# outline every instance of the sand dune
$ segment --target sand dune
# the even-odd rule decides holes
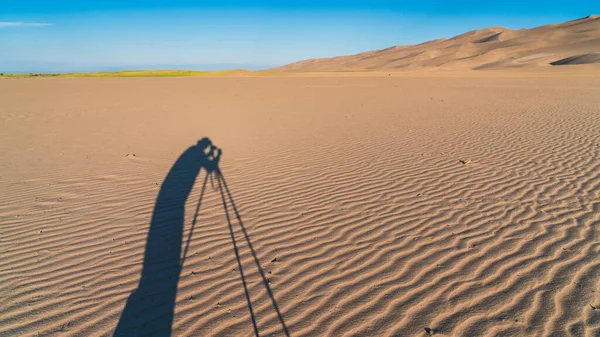
[[[21,79],[0,81],[0,294],[0,336],[83,336],[140,335],[147,331],[162,336],[426,336],[599,336],[600,326],[600,79],[571,77],[456,78],[332,77],[326,77],[127,79]],[[205,136],[224,150],[219,164],[222,175],[209,177],[196,143]],[[479,41],[492,35],[474,33],[464,38]],[[503,33],[490,39],[503,40]]]
[[[500,69],[520,67],[542,67],[556,65],[590,63],[600,63],[594,53],[600,52],[600,16],[588,16],[588,17],[555,25],[548,25],[529,29],[513,30],[502,27],[494,27],[472,31],[449,39],[440,39],[413,46],[398,46],[376,51],[371,51],[354,55],[301,61],[273,69],[280,71],[329,71],[352,70],[377,70],[396,71],[409,69],[436,68],[449,70],[464,69]]]

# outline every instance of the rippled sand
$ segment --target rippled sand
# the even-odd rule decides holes
[[[135,336],[151,330],[157,335],[190,336],[340,336],[551,336],[600,336],[600,78],[515,76],[462,78],[440,77],[323,76],[301,77],[154,78],[144,79],[0,79],[0,336],[68,335],[94,336],[119,335]],[[192,168],[195,159],[181,154],[205,136],[223,150],[218,169],[208,177],[203,166]],[[163,203],[155,202],[159,192],[171,197]],[[165,180],[169,173],[180,180]]]

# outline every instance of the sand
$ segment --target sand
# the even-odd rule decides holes
[[[600,330],[600,76],[539,76],[529,73],[523,76],[419,77],[330,75],[286,77],[47,79],[0,79],[0,336],[96,336],[152,334],[162,336],[310,336],[599,336]],[[210,177],[195,159],[203,156],[196,143],[205,136],[224,151]]]
[[[329,71],[354,70],[403,71],[417,69],[470,70],[493,69],[530,68],[540,69],[579,64],[595,65],[600,70],[600,16],[593,15],[559,24],[551,24],[528,29],[513,30],[503,27],[492,27],[475,30],[447,39],[443,38],[415,45],[401,46],[393,46],[388,48],[351,55],[305,60],[275,68],[280,71]]]

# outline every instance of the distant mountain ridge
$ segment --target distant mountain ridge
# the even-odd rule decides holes
[[[448,39],[438,39],[415,45],[390,47],[385,49],[365,52],[353,55],[306,60],[271,69],[279,71],[337,71],[368,70],[397,71],[405,69],[433,68],[454,70],[459,69],[488,69],[526,67],[536,67],[600,63],[600,16],[593,15],[559,24],[553,24],[527,29],[513,30],[502,27],[493,27],[471,31]]]

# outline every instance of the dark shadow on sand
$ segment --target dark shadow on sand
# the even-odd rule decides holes
[[[137,288],[129,297],[113,336],[171,336],[178,282],[180,274],[189,246],[209,177],[216,177],[220,194],[224,209],[252,323],[255,335],[259,337],[259,331],[239,252],[228,205],[230,205],[241,229],[277,315],[281,324],[283,333],[289,337],[288,330],[252,244],[227,184],[218,166],[221,150],[213,146],[208,138],[204,138],[195,145],[187,149],[174,164],[164,180],[156,201],[148,234],[141,277]],[[182,256],[182,244],[185,214],[185,204],[202,168],[206,171],[190,232]]]
[[[263,284],[271,300],[273,308],[276,312],[279,320],[282,327],[282,331],[286,336],[290,336],[289,332],[269,284],[270,283],[264,272],[242,220],[230,191],[223,175],[221,171],[217,168],[216,171],[218,185],[222,200],[224,209],[230,232],[232,242],[246,296],[249,311],[252,319],[255,335],[259,337],[259,333],[250,297],[250,294],[247,287],[242,265],[231,219],[229,212],[227,199],[228,199],[234,214],[243,233],[244,237],[253,257],[254,262],[261,276]]]

